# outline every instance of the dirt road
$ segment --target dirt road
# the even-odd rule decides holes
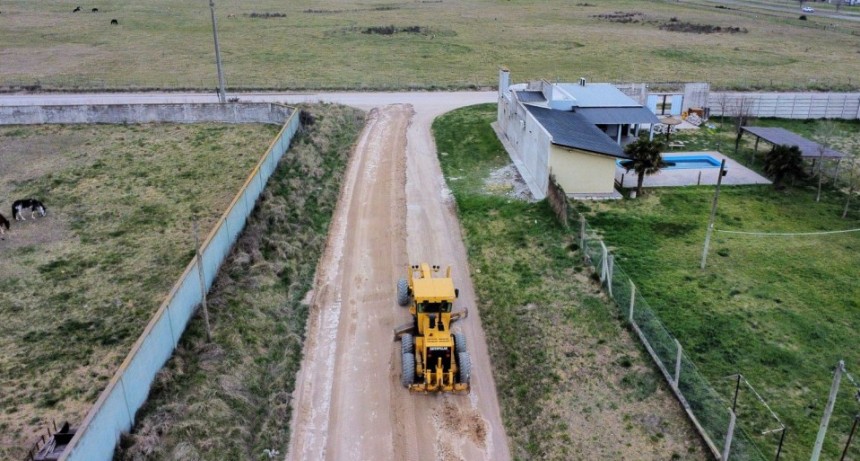
[[[287,460],[375,460],[380,459],[425,460],[504,460],[510,458],[477,310],[472,308],[470,317],[459,325],[467,334],[473,357],[473,392],[466,396],[440,395],[411,395],[400,385],[399,344],[393,341],[392,328],[410,319],[407,311],[396,304],[394,286],[408,262],[422,261],[454,266],[455,279],[460,289],[459,307],[475,305],[458,224],[445,189],[428,125],[441,109],[429,108],[416,115],[411,105],[395,104],[372,110],[349,167],[331,229],[326,253],[319,267],[308,327],[305,356],[296,387],[291,442]]]

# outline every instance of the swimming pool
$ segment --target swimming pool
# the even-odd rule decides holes
[[[705,154],[701,154],[699,155],[667,156],[664,156],[664,161],[674,163],[674,165],[664,168],[668,170],[677,169],[699,169],[720,168],[720,161],[709,155]]]
[[[701,169],[720,168],[720,161],[710,155],[704,154],[698,154],[696,155],[692,155],[664,156],[664,161],[674,164],[663,168],[663,170],[694,169]],[[618,160],[617,163],[620,167],[625,160]]]

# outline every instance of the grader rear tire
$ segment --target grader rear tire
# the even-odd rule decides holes
[[[458,353],[463,352],[467,352],[467,346],[465,334],[461,332],[456,332],[452,335],[454,336],[455,348]]]
[[[404,387],[408,387],[415,382],[415,361],[414,354],[410,353],[402,353],[402,369],[401,382]]]
[[[405,333],[401,336],[402,354],[409,353],[414,353],[414,340],[413,336],[409,333]]]
[[[407,280],[404,278],[400,278],[397,283],[397,301],[400,306],[407,306],[409,302],[410,295],[409,294],[409,288]]]
[[[470,384],[471,370],[471,363],[470,356],[468,352],[461,352],[458,354],[459,374],[459,379],[460,383],[465,384]]]

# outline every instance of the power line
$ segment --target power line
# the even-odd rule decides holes
[[[851,229],[834,231],[808,232],[790,233],[775,232],[777,233],[759,232],[731,231],[714,229],[715,231],[720,233],[744,235],[767,236],[806,236],[825,235],[847,233],[856,232],[860,232],[860,228]]]

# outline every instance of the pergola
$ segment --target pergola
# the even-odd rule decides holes
[[[736,138],[735,151],[736,153],[741,139],[744,133],[750,133],[756,137],[754,149],[757,153],[760,139],[769,143],[774,147],[778,145],[797,146],[801,152],[801,157],[805,159],[812,159],[812,167],[814,168],[817,159],[837,161],[837,175],[839,166],[838,166],[845,154],[803,137],[797,134],[782,128],[766,127],[742,127],[740,135]]]

